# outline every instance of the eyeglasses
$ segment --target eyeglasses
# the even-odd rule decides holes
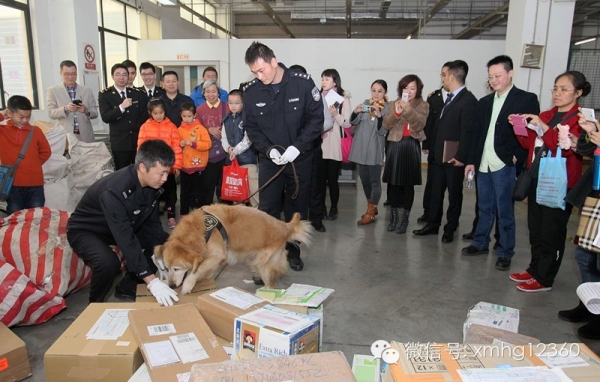
[[[63,72],[63,75],[66,76],[77,76],[77,72],[73,73],[65,72]]]
[[[234,105],[238,106],[236,105],[240,105],[243,103],[241,102],[228,102],[228,105]]]
[[[566,93],[576,90],[574,89],[558,88],[554,88],[549,91],[553,94],[558,93]]]
[[[122,74],[115,73],[113,76],[113,77],[124,78],[128,78],[129,76],[129,74],[128,73]]]

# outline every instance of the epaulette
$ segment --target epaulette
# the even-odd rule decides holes
[[[108,91],[109,91],[109,90],[111,87],[107,88],[106,88],[100,91],[100,94],[104,93]]]
[[[142,91],[138,88],[136,87],[132,87],[128,89],[130,89],[135,90],[139,92],[140,92]]]
[[[254,79],[248,82],[244,85],[242,90],[243,92],[245,91],[251,86],[258,82],[258,80],[256,79]]]
[[[311,78],[310,74],[306,74],[301,72],[295,71],[291,71],[291,76],[303,78],[308,80],[309,79]]]
[[[441,92],[440,89],[436,89],[438,90],[435,90],[430,93],[429,92],[428,98],[436,94],[437,92],[437,95],[441,96]]]

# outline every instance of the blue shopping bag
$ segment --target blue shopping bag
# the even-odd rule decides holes
[[[540,159],[538,177],[538,183],[536,191],[536,200],[538,204],[553,208],[560,208],[565,211],[566,203],[564,199],[566,197],[568,180],[567,178],[566,159],[562,157],[561,147],[557,147],[556,157],[552,157],[552,154],[549,150],[548,156]]]

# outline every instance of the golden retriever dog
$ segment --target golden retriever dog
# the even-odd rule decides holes
[[[174,229],[165,243],[155,247],[154,256],[165,264],[168,272],[168,283],[172,288],[182,286],[182,294],[190,293],[197,282],[214,277],[216,272],[225,264],[234,264],[239,261],[245,261],[263,280],[267,288],[274,288],[275,284],[288,270],[286,243],[295,241],[309,245],[312,228],[308,222],[300,220],[300,214],[296,213],[290,222],[286,223],[256,209],[241,205],[232,206],[221,204],[214,204],[194,211],[181,220]],[[218,219],[226,231],[227,242],[217,228],[213,230],[208,242],[205,241],[205,211]]]

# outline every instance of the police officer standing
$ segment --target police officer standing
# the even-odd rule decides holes
[[[69,219],[67,226],[67,238],[74,251],[92,270],[90,302],[103,302],[111,288],[116,275],[121,267],[120,259],[109,246],[117,245],[126,261],[127,272],[115,289],[115,298],[135,301],[137,280],[143,280],[154,297],[163,305],[173,305],[172,300],[179,301],[175,292],[155,277],[156,268],[151,259],[155,245],[164,244],[169,235],[162,228],[158,212],[158,198],[161,194],[163,185],[175,160],[175,154],[169,145],[161,140],[149,140],[141,144],[135,158],[135,163],[98,180],[87,190]]]
[[[103,121],[109,124],[109,133],[112,152],[116,170],[123,168],[133,163],[135,158],[137,146],[138,135],[140,127],[148,118],[147,108],[148,98],[145,93],[131,87],[127,87],[127,84],[129,75],[126,67],[122,64],[115,64],[111,69],[111,74],[115,85],[101,91],[98,98],[100,114]]]
[[[286,166],[282,174],[273,180],[260,194],[259,209],[276,218],[280,218],[282,195],[285,189],[284,211],[285,221],[291,220],[293,213],[299,212],[303,219],[307,219],[309,202],[313,150],[323,128],[324,120],[323,105],[319,90],[309,75],[289,70],[282,64],[278,62],[272,50],[262,43],[253,42],[245,54],[245,61],[255,77],[244,89],[244,126],[251,141],[259,153],[259,186],[261,187],[278,172],[281,166]],[[292,270],[301,271],[304,265],[300,257],[300,250],[297,245],[287,243],[288,259]]]

